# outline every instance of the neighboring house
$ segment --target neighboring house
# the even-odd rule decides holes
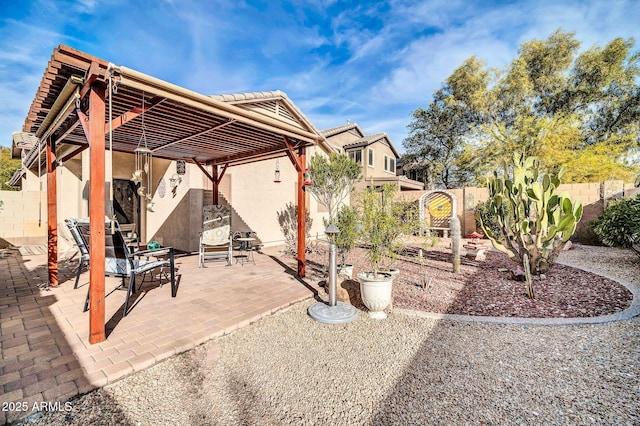
[[[386,133],[378,133],[371,135],[366,135],[356,123],[348,123],[344,125],[324,130],[321,132],[329,144],[347,155],[353,160],[362,165],[362,172],[363,180],[356,185],[356,189],[361,189],[372,185],[377,187],[389,183],[396,185],[399,191],[424,191],[424,185],[420,182],[409,179],[403,176],[397,176],[396,165],[400,156],[394,145]]]
[[[166,159],[162,154],[175,158],[173,149],[185,140],[200,141],[200,134],[195,134],[153,149],[152,180],[149,200],[138,195],[138,187],[131,180],[136,165],[133,153],[119,151],[115,144],[113,153],[106,151],[106,197],[109,198],[109,185],[113,188],[113,214],[124,223],[136,223],[138,232],[143,242],[155,240],[185,251],[195,251],[198,247],[198,234],[202,227],[202,208],[213,200],[211,176],[222,175],[218,188],[218,203],[232,206],[232,230],[253,231],[264,246],[284,244],[284,236],[279,226],[277,213],[286,209],[288,203],[296,204],[298,174],[289,158],[282,151],[271,154],[256,143],[256,157],[263,160],[252,162],[252,158],[219,166],[216,173],[210,165]],[[31,120],[48,112],[34,100],[21,132],[13,134],[13,156],[22,159],[23,167],[11,180],[21,185],[20,195],[5,203],[0,222],[0,235],[15,244],[47,242],[47,173],[45,165],[44,140],[39,140],[35,134],[39,127]],[[57,143],[57,212],[58,230],[66,217],[89,217],[89,191],[90,149],[78,149],[86,144],[80,126],[69,127]],[[294,103],[281,90],[216,96],[210,98],[250,111],[249,117],[266,116],[275,127],[296,128],[317,136],[315,145],[306,147],[307,162],[316,152],[326,154],[332,150],[319,132]],[[89,69],[90,62],[103,61],[61,45],[54,54],[66,59],[67,51],[72,52],[71,69]],[[305,200],[313,222],[311,236],[323,235],[322,217],[327,215],[307,192]],[[154,134],[154,113],[163,112],[166,103],[148,107],[146,129],[147,139],[172,138],[170,134]],[[220,145],[224,150],[244,141],[229,131],[225,143]],[[279,182],[274,182],[275,169],[279,170]],[[140,118],[127,126],[139,126]],[[75,110],[66,119],[71,124]],[[64,231],[58,243],[64,244]],[[107,214],[111,208],[111,202],[107,201]],[[227,129],[237,125],[229,121]],[[39,92],[48,89],[41,85]]]

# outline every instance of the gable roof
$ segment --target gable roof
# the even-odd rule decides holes
[[[278,90],[272,91],[250,92],[231,94],[226,94],[210,95],[211,98],[243,108],[290,124],[321,136],[324,136],[288,96],[285,92]],[[319,141],[325,150],[333,150],[323,138]]]
[[[351,131],[352,133],[356,134],[360,137],[364,137],[364,133],[356,123],[347,123],[347,124],[332,128],[324,130],[320,133],[326,138],[328,138],[338,134]]]
[[[358,140],[352,143],[348,144],[343,147],[345,150],[349,149],[365,147],[370,145],[376,142],[380,142],[388,146],[392,151],[397,158],[401,157],[386,133],[379,133],[365,136]]]

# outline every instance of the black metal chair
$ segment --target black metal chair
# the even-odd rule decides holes
[[[78,220],[71,218],[69,219],[65,219],[65,224],[71,234],[78,249],[80,254],[80,257],[74,286],[74,290],[78,288],[79,280],[83,267],[86,266],[88,267],[89,255],[88,245],[87,245],[78,228]]]
[[[175,276],[174,250],[171,246],[157,250],[142,250],[131,253],[125,238],[116,222],[112,233],[110,221],[106,224],[105,241],[105,276],[122,278],[122,286],[125,287],[125,279],[128,278],[127,293],[123,313],[123,317],[128,314],[130,295],[136,293],[136,277],[143,276],[155,269],[161,269],[160,280],[160,286],[162,286],[162,278],[164,274],[161,268],[169,268],[172,297],[176,297],[177,290]],[[87,250],[89,247],[89,223],[79,223],[77,227],[86,244]],[[89,291],[85,302],[84,311],[88,311],[89,299]],[[155,256],[157,260],[149,260]]]

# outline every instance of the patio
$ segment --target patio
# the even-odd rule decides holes
[[[2,353],[0,364],[1,402],[28,402],[29,414],[34,403],[64,401],[74,396],[114,382],[134,372],[145,369],[176,354],[189,350],[209,340],[231,332],[302,300],[313,297],[315,292],[311,285],[296,277],[296,273],[268,255],[256,253],[254,264],[198,268],[198,256],[177,256],[176,265],[179,286],[176,298],[171,298],[169,284],[159,287],[157,282],[145,281],[128,315],[122,318],[122,308],[126,292],[113,289],[119,286],[120,279],[107,278],[105,303],[107,340],[97,344],[89,344],[89,312],[82,312],[90,274],[83,271],[78,290],[73,289],[77,259],[60,263],[58,288],[47,288],[47,256],[40,254],[22,256],[18,251],[1,250],[0,255],[0,346]],[[20,411],[0,413],[0,424],[21,417]]]

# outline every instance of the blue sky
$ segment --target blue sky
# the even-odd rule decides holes
[[[320,130],[356,121],[367,134],[386,132],[400,151],[412,110],[428,104],[434,91],[468,57],[476,55],[492,67],[502,68],[513,59],[520,44],[531,39],[545,39],[558,28],[574,32],[584,49],[597,45],[602,46],[616,37],[640,39],[640,0],[542,0],[508,1],[438,0],[430,1],[393,0],[384,2],[343,2],[331,0],[289,1],[103,0],[22,0],[13,2],[1,1],[0,9],[0,145],[11,146],[11,132],[20,130],[54,46],[65,44],[117,64],[126,66],[204,94],[215,94],[275,90],[283,90]]]

